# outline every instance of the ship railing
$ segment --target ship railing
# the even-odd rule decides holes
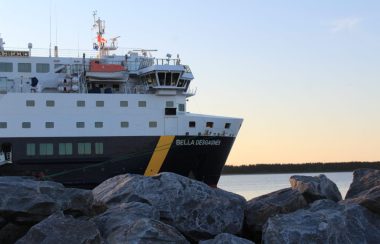
[[[137,85],[139,86],[129,87],[127,88],[126,91],[127,94],[147,94],[148,92],[148,91],[147,87],[142,85]]]
[[[192,89],[188,89],[188,90],[183,92],[183,94],[187,96],[188,97],[196,95],[197,89],[198,88],[194,88]]]
[[[156,58],[152,59],[146,59],[141,61],[140,64],[139,69],[141,69],[155,65],[173,65],[173,66],[177,65],[181,65],[180,59],[171,59],[165,58],[167,59],[159,58]]]

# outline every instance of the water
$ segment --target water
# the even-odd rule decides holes
[[[316,176],[320,174],[324,174],[337,185],[341,193],[343,198],[344,198],[347,192],[352,181],[353,176],[352,172],[331,172],[329,173],[313,173],[269,174],[258,174],[236,175],[222,175],[219,181],[218,186],[220,188],[240,195],[244,197],[249,200],[255,197],[263,195],[271,192],[290,187],[289,178],[294,175]]]

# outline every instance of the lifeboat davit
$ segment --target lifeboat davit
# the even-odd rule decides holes
[[[89,70],[86,74],[87,77],[101,79],[123,79],[125,76],[125,72],[126,70],[124,66],[119,64],[110,64],[102,63],[101,64],[99,60],[94,60],[90,62]]]

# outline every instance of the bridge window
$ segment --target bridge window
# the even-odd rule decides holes
[[[31,63],[18,63],[18,72],[29,73],[31,73]]]
[[[72,143],[59,143],[59,155],[72,155]]]
[[[165,85],[165,72],[158,72],[158,77],[159,83],[162,87],[163,86]]]
[[[83,155],[90,155],[91,153],[91,143],[78,143],[78,154]]]
[[[5,62],[0,62],[0,72],[13,72],[13,63]]]
[[[206,122],[206,128],[213,128],[213,124],[215,123],[211,122]]]
[[[39,151],[40,155],[53,155],[53,144],[51,143],[41,143],[39,146]]]
[[[178,110],[182,112],[186,111],[185,110],[185,104],[178,104]]]
[[[166,101],[166,107],[174,107],[174,102],[172,101]]]
[[[4,129],[7,128],[7,122],[0,122],[0,129]]]
[[[36,154],[36,145],[33,143],[28,143],[27,145],[26,152],[27,156],[35,156]]]
[[[39,73],[49,73],[50,69],[50,65],[47,63],[37,63],[36,66],[36,72]]]

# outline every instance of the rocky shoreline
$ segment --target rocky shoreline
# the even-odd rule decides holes
[[[316,177],[296,175],[290,178],[290,188],[283,189],[246,201],[242,196],[219,189],[211,188],[200,182],[171,173],[164,173],[151,177],[130,174],[120,175],[107,180],[92,190],[66,188],[59,183],[47,181],[38,181],[32,178],[20,177],[0,177],[0,243],[148,243],[291,243],[377,243],[380,239],[380,170],[366,169],[355,170],[353,181],[344,200],[335,184],[323,174]]]

